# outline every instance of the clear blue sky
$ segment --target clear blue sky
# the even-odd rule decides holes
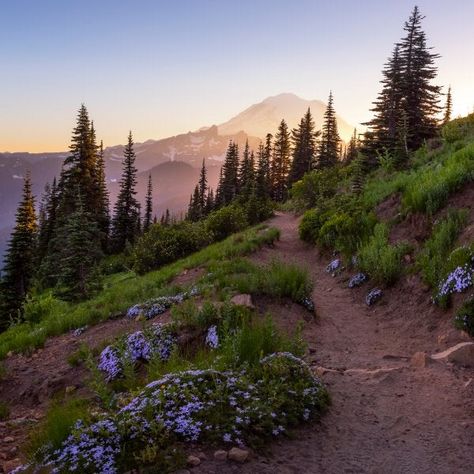
[[[334,92],[336,110],[354,125],[370,117],[368,110],[379,89],[380,71],[395,42],[402,36],[402,26],[414,5],[414,0],[331,0],[194,0],[0,0],[0,151],[53,151],[67,148],[76,112],[81,102],[86,102],[99,134],[107,146],[123,142],[131,128],[137,141],[168,136],[226,120],[249,105],[281,92],[293,92],[307,99],[326,99],[330,88]],[[452,84],[455,112],[465,114],[473,110],[474,102],[474,64],[472,60],[474,0],[426,0],[417,2],[426,17],[424,25],[429,41],[442,56],[438,63],[440,71],[438,82],[442,85]]]

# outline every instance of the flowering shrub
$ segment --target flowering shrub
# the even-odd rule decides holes
[[[181,303],[187,299],[195,296],[199,294],[199,289],[193,286],[189,292],[184,292],[169,296],[161,296],[133,306],[127,310],[126,315],[129,319],[134,319],[143,315],[146,319],[151,319],[166,312],[171,306]]]
[[[466,264],[466,265],[457,267],[450,273],[448,275],[446,279],[440,283],[438,295],[441,296],[447,296],[453,293],[460,293],[472,286],[473,282],[472,276],[473,270],[470,265]]]
[[[457,313],[454,321],[455,325],[458,329],[466,331],[470,336],[474,337],[474,297],[471,297],[464,305],[460,307]]]
[[[370,306],[377,302],[379,300],[380,300],[383,295],[383,291],[378,288],[373,288],[367,295],[365,300],[367,305]]]
[[[109,381],[117,378],[122,375],[124,366],[128,362],[134,363],[140,360],[144,361],[148,361],[155,355],[164,360],[168,359],[175,344],[176,340],[174,336],[166,326],[158,324],[153,324],[151,328],[143,331],[138,331],[123,337],[114,344],[105,348],[101,353],[98,368],[105,373]]]
[[[214,349],[218,347],[219,345],[219,338],[217,332],[217,328],[214,324],[213,326],[209,327],[206,337],[205,341],[207,346]]]
[[[98,420],[88,427],[79,422],[60,449],[49,454],[44,462],[59,472],[114,473],[135,467],[136,460],[144,449],[154,446],[159,450],[167,449],[174,441],[195,442],[221,442],[245,445],[263,437],[277,436],[293,425],[319,415],[328,403],[327,391],[302,360],[289,353],[274,353],[262,359],[255,369],[230,371],[204,370],[192,370],[168,374],[146,386],[142,392],[116,413]],[[126,456],[119,455],[126,452]]]
[[[361,272],[351,277],[348,284],[349,288],[353,288],[361,286],[368,279],[367,275]]]
[[[335,273],[341,266],[341,260],[338,258],[336,258],[327,265],[326,270],[327,273]]]

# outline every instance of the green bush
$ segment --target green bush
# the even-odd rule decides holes
[[[437,287],[440,279],[446,272],[445,268],[447,259],[460,232],[466,223],[467,213],[465,210],[453,210],[442,220],[435,225],[431,236],[425,243],[423,248],[417,258],[417,264],[421,272],[424,281],[433,288]]]
[[[270,218],[273,214],[273,205],[271,201],[267,199],[261,199],[254,195],[252,195],[244,205],[244,207],[248,224],[253,225],[257,224],[265,220]]]
[[[184,257],[208,245],[212,242],[212,235],[201,222],[193,223],[184,221],[171,226],[165,226],[158,224],[153,225],[138,241],[135,246],[133,252],[133,265],[134,269],[137,273],[142,274]]]
[[[240,231],[246,228],[248,225],[247,217],[242,207],[234,204],[222,208],[214,212],[212,212],[206,220],[206,228],[213,235],[215,240],[221,240],[232,234]]]
[[[29,296],[24,306],[24,320],[31,323],[38,323],[52,313],[66,311],[68,304],[65,302],[56,298],[53,295],[51,291],[35,296]]]
[[[315,208],[309,210],[305,212],[301,221],[299,225],[299,235],[301,239],[307,242],[315,244],[319,237],[319,231],[326,221],[330,213],[328,211],[324,211],[320,208]]]
[[[361,247],[358,254],[359,260],[358,264],[361,270],[366,273],[374,280],[378,283],[389,285],[393,284],[399,277],[402,269],[401,262],[401,257],[407,250],[407,244],[390,245],[388,241],[389,230],[386,224],[376,224],[373,235],[365,245]]]
[[[436,163],[426,168],[421,172],[417,173],[416,178],[411,181],[407,186],[403,194],[402,202],[405,209],[415,212],[421,212],[432,214],[444,206],[449,196],[467,182],[474,180],[474,142],[450,155],[448,159],[443,163]]]
[[[446,124],[442,129],[442,136],[447,143],[453,143],[461,140],[466,138],[470,138],[474,136],[474,114],[471,114],[465,117],[455,119]]]
[[[472,297],[462,305],[458,310],[455,317],[454,323],[456,328],[465,331],[472,337],[474,337],[474,297]]]
[[[304,175],[302,179],[294,183],[290,191],[291,199],[298,203],[300,208],[307,209],[318,205],[321,200],[325,200],[335,195],[337,187],[340,183],[341,174],[340,169],[335,167],[322,170],[312,171]]]

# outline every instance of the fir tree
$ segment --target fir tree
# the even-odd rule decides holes
[[[365,156],[359,152],[357,156],[351,164],[351,189],[353,193],[358,194],[362,192],[364,184],[364,180],[366,172],[366,163]]]
[[[444,125],[450,121],[451,120],[452,108],[452,101],[451,86],[449,86],[448,91],[446,97],[446,103],[444,111],[444,115],[442,123]]]
[[[357,131],[354,127],[353,135],[352,135],[346,150],[344,160],[346,163],[350,163],[356,159],[358,155],[358,147]]]
[[[220,208],[223,204],[222,190],[223,182],[223,168],[222,166],[219,172],[219,178],[214,201],[214,208],[216,209]]]
[[[144,232],[148,231],[150,227],[152,222],[153,202],[152,193],[153,191],[151,174],[149,174],[148,179],[147,192],[146,196],[145,211],[145,215],[144,219],[143,228]]]
[[[209,215],[214,209],[215,204],[214,193],[213,189],[210,189],[207,195],[206,200],[205,211],[205,215]]]
[[[319,169],[333,166],[338,162],[339,154],[340,137],[339,137],[337,125],[336,114],[334,109],[332,92],[330,92],[327,107],[324,116],[324,120],[322,129],[321,138],[319,145],[317,166]]]
[[[15,319],[21,315],[23,304],[30,288],[35,269],[35,253],[37,241],[37,224],[34,200],[31,187],[31,180],[28,172],[24,180],[22,198],[17,209],[15,226],[11,235],[4,261],[3,277],[1,281],[0,328],[5,329],[11,320]]]
[[[190,198],[190,201],[188,209],[187,217],[189,221],[195,222],[199,220],[202,216],[202,211],[200,201],[200,195],[199,186],[198,183],[195,187],[194,191]]]
[[[283,119],[280,123],[275,139],[273,147],[273,158],[271,167],[272,181],[272,195],[274,200],[280,202],[285,200],[287,196],[288,175],[290,166],[290,136],[286,122]]]
[[[120,252],[124,250],[127,244],[133,244],[135,241],[139,232],[140,214],[140,206],[135,197],[136,193],[136,176],[137,170],[135,167],[135,154],[132,133],[130,132],[128,138],[128,142],[124,150],[124,158],[122,175],[120,183],[120,190],[114,210],[114,215],[112,225],[112,243],[114,252]]]
[[[316,140],[317,134],[315,131],[315,125],[309,108],[301,120],[299,126],[292,131],[293,149],[293,158],[289,178],[289,185],[301,179],[305,173],[311,170],[316,156],[317,147],[316,146]]]
[[[270,168],[270,159],[265,150],[263,143],[260,143],[257,155],[256,185],[256,193],[257,197],[265,199],[269,197],[271,189]]]
[[[244,150],[243,157],[239,170],[239,190],[245,200],[252,194],[254,188],[255,180],[255,168],[254,170],[255,162],[253,152],[250,152],[248,143],[247,139]]]
[[[206,197],[208,188],[207,171],[205,163],[205,159],[203,159],[198,185],[199,189],[199,199],[200,213],[203,214],[205,209],[206,203]]]
[[[107,250],[109,237],[110,225],[110,216],[109,205],[110,207],[109,195],[106,182],[103,142],[101,141],[99,146],[96,164],[96,178],[97,196],[96,219],[100,233],[101,247],[104,252]]]
[[[100,288],[100,277],[97,265],[102,255],[100,247],[99,232],[97,224],[90,214],[85,210],[79,189],[77,192],[75,210],[61,230],[61,239],[64,243],[57,256],[59,265],[57,293],[64,300],[77,300],[89,298],[94,292]]]
[[[237,195],[239,187],[238,176],[239,159],[238,144],[231,141],[229,144],[223,166],[222,167],[222,177],[219,188],[219,204],[226,205],[232,202]]]

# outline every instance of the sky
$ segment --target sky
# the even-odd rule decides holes
[[[67,149],[79,105],[85,103],[95,124],[98,136],[106,146],[124,143],[131,128],[136,142],[165,137],[224,122],[247,107],[269,96],[291,91],[306,99],[326,100],[329,90],[333,90],[336,111],[350,123],[356,125],[370,118],[370,105],[380,89],[381,70],[395,43],[404,35],[402,28],[414,5],[414,0],[118,0],[0,0],[0,151],[61,151]],[[424,0],[417,3],[426,18],[423,23],[430,45],[440,54],[438,84],[453,87],[454,115],[471,113],[474,108],[474,63],[472,59],[474,0]]]

